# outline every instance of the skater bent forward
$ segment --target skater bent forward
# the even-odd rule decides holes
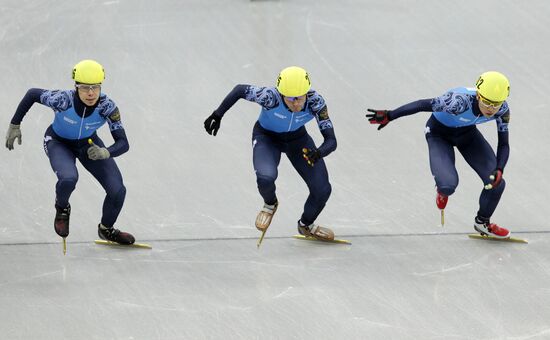
[[[259,118],[254,127],[252,136],[253,162],[256,175],[258,189],[265,203],[256,218],[256,228],[264,233],[268,228],[279,204],[276,194],[275,182],[278,175],[278,167],[282,153],[285,153],[293,166],[309,187],[309,195],[305,203],[303,213],[297,223],[299,233],[322,240],[331,240],[335,237],[331,229],[313,223],[324,207],[331,193],[331,186],[328,179],[328,173],[323,159],[336,149],[336,138],[324,99],[311,86],[309,75],[303,68],[292,66],[280,71],[276,87],[259,87],[251,85],[237,85],[226,97],[219,106],[204,122],[205,129],[210,134],[216,136],[222,117],[240,98],[259,104],[262,108]],[[315,119],[325,141],[317,148],[304,126],[308,121]]]
[[[134,244],[134,238],[131,234],[115,229],[114,225],[122,208],[126,193],[121,174],[113,158],[128,151],[129,146],[118,108],[113,101],[100,91],[105,76],[103,67],[94,60],[83,60],[73,67],[73,77],[76,87],[72,90],[48,90],[33,88],[29,90],[21,101],[11,121],[6,137],[6,147],[13,151],[15,139],[21,144],[21,132],[20,125],[25,115],[35,102],[51,107],[55,114],[53,123],[47,128],[44,138],[44,149],[49,158],[52,169],[57,176],[54,229],[59,236],[66,238],[69,234],[69,221],[71,210],[69,199],[76,186],[78,174],[74,160],[78,159],[85,169],[97,179],[106,192],[101,221],[98,226],[98,233],[100,238],[122,244]],[[107,122],[114,140],[114,145],[106,147],[95,131]]]
[[[372,113],[367,115],[371,124],[379,124],[378,131],[391,121],[401,117],[423,111],[433,112],[425,127],[425,136],[428,144],[431,171],[435,179],[437,191],[436,200],[437,207],[442,210],[446,207],[449,196],[453,194],[458,184],[458,174],[456,170],[454,148],[456,147],[461,154],[482,180],[484,186],[479,197],[479,209],[474,220],[474,228],[482,234],[500,238],[507,238],[511,235],[508,230],[489,221],[498,204],[506,184],[502,176],[509,157],[509,136],[508,125],[510,118],[510,110],[506,101],[509,94],[509,81],[503,74],[493,71],[482,73],[476,84],[476,88],[455,88],[436,98],[419,100],[402,106],[392,111],[368,109]],[[475,125],[496,120],[498,135],[497,155]]]

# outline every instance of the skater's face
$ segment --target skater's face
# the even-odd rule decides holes
[[[504,102],[493,102],[486,99],[480,96],[479,92],[477,95],[478,102],[478,106],[482,114],[486,117],[491,117],[496,113],[498,112],[501,107],[503,103]]]
[[[288,97],[284,96],[283,98],[285,103],[292,112],[298,112],[302,110],[306,101],[306,95],[302,95],[304,96],[294,97]]]
[[[98,100],[101,90],[101,84],[76,84],[77,91],[80,99],[88,106],[94,106]]]

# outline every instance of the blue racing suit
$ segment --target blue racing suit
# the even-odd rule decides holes
[[[34,103],[40,103],[51,108],[55,114],[53,123],[47,128],[44,138],[44,149],[50,161],[51,166],[58,179],[56,186],[56,205],[63,208],[69,205],[69,199],[76,186],[78,179],[78,174],[75,161],[78,157],[80,162],[99,182],[106,192],[101,223],[109,228],[113,226],[122,208],[125,199],[126,189],[123,183],[122,176],[113,158],[128,151],[129,145],[121,120],[119,110],[112,100],[102,93],[94,106],[86,106],[80,99],[75,90],[47,90],[34,88],[29,90],[21,101],[11,121],[12,124],[19,125],[28,111]],[[100,160],[92,160],[87,157],[88,139],[92,139],[97,146],[104,147],[104,142],[96,135],[96,130],[107,122],[115,142],[108,149],[111,158]]]
[[[337,144],[332,122],[329,117],[327,107],[323,98],[315,90],[311,90],[307,93],[306,102],[302,110],[298,112],[290,111],[277,89],[273,87],[259,87],[251,85],[237,85],[226,97],[214,113],[220,117],[240,99],[244,99],[259,104],[261,108],[260,115],[253,129],[252,137],[253,161],[259,191],[266,204],[273,204],[277,201],[275,181],[277,179],[281,153],[285,153],[293,166],[308,186],[309,194],[304,206],[301,222],[308,225],[314,222],[324,207],[331,193],[331,188],[325,163],[322,158],[315,162],[314,166],[309,166],[303,158],[302,148],[316,149],[313,139],[307,132],[304,125],[315,118],[319,128],[324,138],[324,142],[317,149],[323,158],[336,149]]]
[[[429,149],[430,168],[435,180],[438,191],[447,196],[452,195],[458,185],[458,175],[455,165],[454,146],[462,154],[467,163],[471,166],[481,179],[484,185],[491,182],[489,177],[495,169],[504,170],[509,157],[509,137],[508,126],[510,119],[510,111],[507,102],[504,102],[498,111],[490,117],[485,117],[479,109],[475,89],[461,87],[450,90],[441,96],[436,98],[419,100],[402,106],[390,112],[389,117],[390,121],[400,117],[423,111],[432,112],[425,128],[425,134]],[[483,219],[488,220],[494,212],[505,188],[506,183],[503,178],[499,185],[491,190],[482,190],[479,200],[479,206],[478,216]],[[492,148],[475,125],[495,121],[497,126],[498,136],[498,143],[496,155]]]

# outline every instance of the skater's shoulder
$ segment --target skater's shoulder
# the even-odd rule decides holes
[[[107,116],[108,115],[112,113],[117,107],[114,101],[109,97],[106,94],[102,93],[99,98],[98,104],[97,107],[103,115]]]
[[[48,106],[57,110],[62,111],[67,110],[68,108],[73,106],[73,99],[75,94],[75,90],[59,90],[43,90],[40,96],[40,102]]]
[[[318,112],[326,106],[326,104],[325,100],[316,90],[312,89],[311,89],[306,93],[307,99],[307,103],[309,107],[311,107],[312,111],[314,112]]]

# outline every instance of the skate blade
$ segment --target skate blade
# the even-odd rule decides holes
[[[512,237],[504,238],[497,238],[492,236],[488,236],[477,234],[468,234],[468,237],[474,239],[478,239],[496,241],[506,242],[523,243],[528,243],[528,241],[524,239],[516,238]]]
[[[335,243],[351,245],[352,244],[350,241],[341,239],[327,240],[320,240],[314,237],[301,235],[294,235],[293,238],[311,241],[314,241],[328,243]]]
[[[67,250],[66,238],[65,237],[61,238],[63,239],[63,253],[65,257]]]
[[[261,245],[264,238],[265,234],[267,230],[268,229],[264,229],[257,243],[257,249],[258,247],[258,250]]]
[[[110,241],[102,240],[94,240],[95,244],[106,245],[112,246],[127,247],[137,248],[148,249],[152,249],[152,246],[148,244],[142,243],[134,243],[130,245],[125,245]]]

